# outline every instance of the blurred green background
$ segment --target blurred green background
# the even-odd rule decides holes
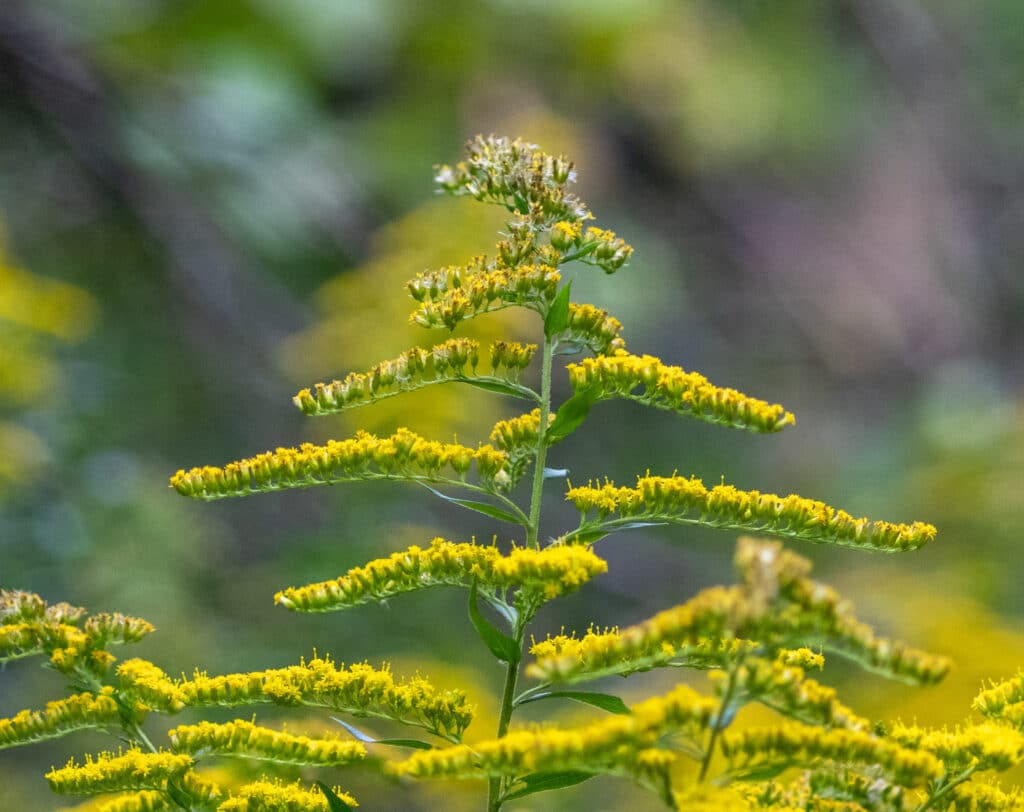
[[[472,444],[517,407],[446,387],[333,421],[304,419],[289,402],[295,389],[445,337],[409,327],[402,281],[429,267],[461,262],[493,245],[502,211],[432,194],[431,165],[460,158],[463,140],[477,132],[520,136],[577,160],[580,194],[606,226],[636,246],[633,264],[615,277],[580,273],[573,292],[622,318],[628,345],[794,410],[798,427],[769,438],[732,432],[619,403],[602,404],[586,428],[554,450],[551,465],[570,467],[574,481],[606,474],[626,483],[647,468],[826,500],[860,515],[937,524],[937,542],[901,558],[801,546],[880,630],[958,659],[947,684],[924,692],[857,676],[836,663],[824,673],[863,714],[959,722],[984,677],[1008,677],[1024,664],[1024,563],[1017,546],[1024,520],[1024,47],[1024,7],[1016,0],[669,1],[132,0],[0,2],[0,552],[0,585],[148,618],[160,629],[136,649],[173,674],[199,666],[213,672],[288,664],[317,646],[343,660],[394,660],[396,672],[419,669],[446,686],[466,685],[482,706],[474,736],[489,736],[502,673],[472,636],[461,593],[430,592],[326,617],[295,616],[272,606],[277,588],[327,577],[434,535],[487,538],[503,529],[454,513],[418,489],[358,485],[207,504],[180,499],[166,484],[176,468],[231,460],[280,445],[399,425]],[[632,623],[731,576],[731,535],[678,528],[635,532],[602,543],[612,572],[542,615],[537,630]],[[58,809],[40,775],[48,766],[107,743],[85,735],[0,755],[0,808]],[[477,809],[483,786],[398,786],[355,769],[332,775],[371,809]],[[622,782],[600,779],[520,808],[612,810],[651,803]],[[22,662],[0,673],[0,716],[60,695],[60,678]],[[606,685],[631,700],[661,689],[679,675],[653,673]],[[536,325],[504,316],[474,329],[529,338]],[[547,493],[550,535],[572,520],[553,482]]]

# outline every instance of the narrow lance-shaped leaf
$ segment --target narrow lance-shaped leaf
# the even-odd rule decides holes
[[[517,782],[523,785],[520,789],[515,790],[504,796],[505,801],[520,799],[536,793],[560,789],[576,785],[595,777],[597,773],[573,770],[557,771],[533,773],[519,778]]]
[[[630,712],[628,707],[618,696],[597,692],[571,691],[547,691],[527,697],[517,704],[521,705],[552,698],[565,698],[593,706],[614,714],[625,714]]]
[[[568,324],[571,289],[571,281],[560,289],[550,305],[544,323],[545,336],[550,340],[554,339],[560,333],[565,330]]]
[[[470,589],[468,605],[470,618],[479,635],[493,655],[499,660],[509,664],[515,664],[519,662],[521,655],[521,649],[519,643],[493,626],[481,613],[478,606],[477,584],[474,579]]]

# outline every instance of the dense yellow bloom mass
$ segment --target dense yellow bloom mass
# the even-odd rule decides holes
[[[596,389],[602,398],[620,397],[727,426],[761,432],[775,432],[795,423],[795,417],[780,405],[752,398],[736,390],[714,386],[704,376],[694,372],[685,372],[682,368],[663,364],[660,359],[650,355],[636,356],[621,349],[609,355],[586,359],[568,366],[570,382],[576,392]]]
[[[224,706],[229,707],[265,703],[324,707],[343,712],[390,719],[421,727],[448,739],[458,739],[472,720],[473,711],[462,691],[439,690],[420,676],[398,682],[387,667],[376,669],[367,664],[337,665],[328,657],[315,657],[298,665],[275,669],[210,677],[197,671],[192,678],[179,684],[186,705],[193,707]]]
[[[980,770],[1006,770],[1024,760],[1024,734],[1007,725],[987,723],[956,728],[952,730],[925,728],[897,723],[891,727],[886,736],[903,746],[932,753],[946,765],[948,772],[953,773],[973,765]]]
[[[1017,788],[1007,791],[995,784],[973,780],[955,787],[953,795],[956,812],[1019,812],[1024,806],[1024,792]]]
[[[171,485],[182,495],[206,499],[241,496],[262,492],[340,482],[379,479],[442,481],[454,474],[463,479],[473,464],[484,483],[499,483],[508,463],[507,455],[487,445],[474,449],[459,445],[429,441],[406,429],[399,429],[393,436],[383,439],[362,431],[352,439],[329,441],[325,447],[306,443],[299,448],[282,448],[229,464],[222,468],[210,466],[177,472],[171,479]]]
[[[311,389],[303,389],[292,399],[298,408],[308,415],[324,415],[371,404],[381,399],[434,384],[478,378],[490,380],[476,371],[479,361],[479,342],[466,338],[456,338],[435,346],[428,350],[416,346],[392,360],[383,361],[367,373],[351,373],[343,380],[317,384]],[[493,377],[500,374],[499,382],[515,383],[522,369],[528,365],[537,346],[516,344],[512,342],[499,342],[491,346],[490,365]]]
[[[662,477],[648,475],[639,477],[635,488],[617,487],[612,483],[571,488],[565,499],[574,503],[584,516],[594,513],[598,522],[605,522],[613,515],[616,521],[657,521],[694,524],[767,533],[798,539],[893,552],[917,549],[935,537],[935,526],[920,522],[901,524],[858,518],[820,502],[793,495],[783,497],[754,490],[745,492],[725,483],[708,489],[700,479],[679,476]]]
[[[117,754],[103,753],[94,758],[88,755],[84,763],[78,764],[73,759],[63,768],[51,770],[45,777],[54,791],[60,794],[86,795],[133,790],[162,789],[168,779],[180,777],[192,766],[191,756],[164,752],[149,753],[133,749]]]
[[[61,736],[72,731],[120,724],[120,716],[117,704],[112,697],[113,689],[107,688],[98,694],[84,693],[73,695],[64,699],[49,702],[43,711],[24,710],[10,718],[0,720],[0,749],[27,743]]]
[[[733,733],[726,732],[722,739],[722,750],[730,761],[733,770],[748,769],[752,771],[770,764],[782,764],[790,766],[811,766],[825,760],[853,764],[876,766],[898,783],[910,787],[925,785],[928,781],[941,777],[945,772],[941,762],[928,752],[918,752],[865,732],[841,729],[826,729],[794,723],[788,723],[768,728],[752,728]]]
[[[193,725],[183,725],[169,731],[168,736],[176,752],[196,755],[211,754],[261,759],[282,764],[323,766],[348,764],[366,757],[366,749],[362,742],[336,739],[315,739],[272,730],[240,719],[221,724],[203,722]]]
[[[495,546],[484,546],[473,543],[454,543],[437,537],[426,550],[415,546],[351,570],[340,578],[301,587],[292,587],[276,594],[275,601],[295,611],[316,612],[332,611],[374,601],[381,601],[398,594],[441,585],[469,586],[475,579],[482,588],[527,590],[548,600],[576,590],[587,581],[608,569],[606,563],[587,548],[576,546],[553,546],[543,549],[515,548],[506,557]]]
[[[811,562],[784,549],[777,543],[741,538],[736,557],[744,583],[740,586],[708,588],[683,604],[667,609],[636,625],[620,630],[590,631],[582,638],[560,635],[535,644],[531,649],[537,661],[527,667],[527,675],[550,681],[577,681],[611,673],[624,674],[672,662],[706,667],[725,666],[735,659],[735,654],[758,648],[769,654],[789,647],[794,640],[814,641],[887,676],[919,684],[938,682],[949,670],[949,661],[876,636],[870,627],[858,621],[849,605],[830,587],[806,578]]]
[[[222,803],[218,808],[221,812],[331,812],[327,799],[318,789],[307,789],[298,783],[285,784],[277,780],[266,779],[241,786],[233,792],[230,798]],[[337,786],[331,789],[343,803],[355,807],[359,803],[350,795],[345,793]]]
[[[584,727],[573,729],[548,729],[515,731],[500,739],[421,752],[394,766],[395,773],[420,778],[448,777],[471,778],[492,775],[520,775],[531,772],[567,769],[579,770],[635,772],[639,768],[652,768],[657,761],[665,766],[663,759],[651,756],[649,749],[663,733],[673,730],[699,731],[704,729],[717,708],[716,700],[701,696],[687,686],[680,685],[667,695],[646,700],[633,707],[629,715],[616,715]]]
[[[984,715],[997,718],[1003,716],[1008,707],[1024,702],[1024,672],[1019,672],[1015,677],[992,684],[991,687],[979,693],[973,701],[973,707]]]

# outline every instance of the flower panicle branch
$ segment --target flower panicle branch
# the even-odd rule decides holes
[[[305,766],[323,766],[348,764],[364,759],[367,754],[365,746],[359,741],[346,741],[336,738],[315,738],[276,731],[241,719],[225,723],[202,722],[192,725],[181,725],[169,731],[168,736],[175,752],[202,756],[207,754],[257,759],[282,764]]]
[[[657,408],[672,411],[705,421],[756,432],[776,432],[795,424],[795,416],[781,406],[750,397],[734,389],[715,386],[699,373],[684,371],[681,367],[666,365],[656,357],[648,355],[637,356],[620,349],[610,354],[584,359],[567,367],[571,385],[576,392],[595,389],[601,398],[624,398]]]
[[[630,714],[614,716],[587,726],[573,729],[548,728],[515,731],[500,739],[418,753],[393,767],[395,774],[423,778],[476,778],[491,775],[521,775],[530,772],[569,769],[599,772],[634,772],[639,761],[651,763],[650,750],[662,734],[673,730],[700,731],[706,727],[717,708],[717,702],[681,685],[665,696],[648,699],[632,707]]]
[[[167,781],[181,777],[192,767],[193,761],[190,755],[165,752],[152,753],[134,749],[116,753],[102,753],[95,757],[88,755],[83,763],[78,763],[72,758],[64,768],[52,770],[45,776],[52,790],[58,794],[91,795],[108,792],[163,789]]]
[[[537,596],[547,600],[575,591],[592,578],[606,571],[608,565],[589,549],[577,546],[551,546],[544,549],[515,548],[505,556],[496,547],[467,543],[455,543],[436,537],[426,550],[416,546],[353,569],[337,579],[283,590],[274,597],[276,602],[294,611],[309,612],[335,611],[370,602],[380,602],[399,594],[442,585],[470,587],[474,581],[483,589],[502,591],[510,588],[530,592],[530,600]]]
[[[342,380],[323,383],[299,391],[292,400],[304,414],[317,416],[335,414],[348,409],[369,405],[379,400],[435,384],[480,379],[485,382],[495,378],[497,383],[517,386],[520,373],[530,363],[537,345],[525,345],[512,342],[497,342],[491,345],[489,356],[490,376],[478,372],[480,350],[478,341],[466,338],[455,338],[428,349],[415,347],[393,359],[381,362],[367,373],[351,373]]]
[[[458,740],[473,718],[473,709],[462,691],[438,689],[421,676],[398,681],[387,666],[377,669],[366,663],[348,665],[336,664],[328,657],[315,656],[294,666],[253,672],[213,676],[200,672],[178,684],[185,704],[190,707],[233,707],[270,703],[287,706],[323,707],[360,716],[375,716],[423,728],[448,740]]]
[[[229,798],[219,805],[218,812],[260,812],[272,810],[283,810],[287,812],[331,812],[331,807],[326,797],[321,791],[304,787],[300,782],[284,783],[279,779],[264,779],[246,784],[234,790]],[[332,787],[332,792],[343,803],[351,807],[357,807],[358,803],[353,796],[342,791],[341,787]]]
[[[711,667],[723,667],[756,650],[768,653],[788,649],[793,641],[815,640],[824,648],[846,656],[883,675],[916,684],[940,682],[950,667],[949,660],[876,636],[870,627],[856,619],[851,607],[831,587],[806,578],[811,562],[781,548],[780,543],[741,539],[736,556],[743,584],[737,586],[708,588],[681,605],[663,611],[638,624],[621,630],[591,631],[581,638],[561,635],[534,644],[530,651],[536,659],[527,668],[528,675],[551,681],[578,681],[609,673],[627,673],[659,665],[685,664],[695,645],[719,653],[718,663],[710,662]],[[743,646],[731,641],[752,641]]]
[[[575,504],[583,517],[583,527],[621,521],[656,521],[691,524],[758,532],[808,541],[892,552],[917,549],[932,540],[937,532],[934,526],[920,522],[903,524],[859,518],[821,502],[794,495],[784,497],[754,490],[746,491],[724,484],[707,488],[699,478],[678,476],[666,477],[646,475],[638,478],[636,488],[618,487],[609,481],[597,487],[593,484],[569,489],[565,499]]]
[[[298,448],[282,448],[220,467],[209,466],[178,471],[171,479],[171,486],[183,495],[203,499],[245,496],[256,493],[324,484],[382,479],[440,482],[462,482],[473,466],[486,488],[508,487],[512,482],[506,454],[488,445],[474,449],[460,445],[427,440],[403,427],[390,437],[380,438],[366,432],[358,432],[354,438],[338,441],[332,440],[322,447],[307,442]]]
[[[789,766],[814,766],[822,762],[837,762],[877,769],[897,783],[907,787],[921,787],[943,776],[945,772],[942,763],[930,753],[906,748],[886,739],[867,732],[836,728],[829,729],[790,722],[780,725],[725,733],[722,738],[722,749],[730,764],[730,771],[737,776],[774,764]]]
[[[121,720],[120,709],[113,696],[113,688],[107,687],[97,693],[85,692],[47,703],[45,709],[40,711],[24,710],[10,718],[0,719],[0,749],[59,737],[74,731],[120,725]]]

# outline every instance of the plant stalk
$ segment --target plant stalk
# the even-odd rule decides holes
[[[546,435],[551,409],[552,371],[554,343],[545,335],[542,348],[542,371],[540,417],[538,436],[538,444],[534,470],[527,541],[527,547],[539,548],[538,539],[547,445]]]

